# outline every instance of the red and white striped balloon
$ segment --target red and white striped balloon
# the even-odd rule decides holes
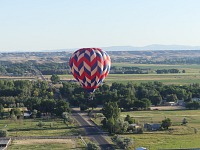
[[[69,63],[71,70],[72,73],[74,77],[83,87],[86,91],[90,92],[94,92],[94,91],[103,81],[108,74],[110,70],[111,62],[111,60],[108,54],[99,48],[83,48],[74,52],[71,57]]]

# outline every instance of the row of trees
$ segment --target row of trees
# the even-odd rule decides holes
[[[70,111],[69,107],[69,103],[62,99],[61,96],[57,96],[56,99],[54,95],[55,91],[53,88],[49,87],[47,82],[43,81],[24,81],[20,80],[16,81],[12,80],[0,80],[0,106],[6,108],[11,108],[26,107],[31,111],[36,110],[40,113],[46,113],[53,114],[61,116],[62,113],[66,111],[66,113]],[[3,111],[3,109],[0,110]]]
[[[162,74],[175,73],[180,73],[179,69],[159,69],[161,70],[156,70],[157,75],[158,74]],[[182,73],[185,73],[185,70],[182,70]]]
[[[124,118],[124,119],[120,117],[120,110],[117,103],[115,102],[108,102],[103,105],[102,112],[105,117],[102,121],[103,128],[107,129],[109,132],[110,133],[116,133],[118,134],[125,133],[132,128],[130,128],[131,126],[129,125],[135,123],[135,120],[128,115]],[[162,129],[167,130],[172,124],[171,119],[169,118],[164,118],[166,119],[162,120],[161,127]],[[142,126],[141,128],[137,129],[137,133],[143,133],[143,131]],[[184,124],[187,122],[183,121],[183,125]]]
[[[26,76],[35,75],[35,71],[32,69],[31,65],[32,64],[28,62],[22,63],[14,63],[6,61],[2,61],[4,62],[0,62],[0,74],[3,75],[18,76]]]
[[[65,63],[56,63],[50,62],[52,63],[42,63],[44,64],[37,63],[33,64],[42,72],[42,74],[46,75],[59,74],[68,74],[69,72],[69,66],[67,62]]]
[[[61,74],[66,74],[70,73],[69,68],[69,66],[67,62],[63,63],[57,63],[53,62],[47,63],[42,63],[44,64],[33,62],[34,61],[29,61],[22,63],[14,63],[7,61],[1,61],[0,64],[0,73],[1,75],[18,76],[32,76],[36,75],[35,68],[35,67],[41,71],[43,75]]]
[[[110,74],[148,74],[149,69],[143,69],[136,67],[124,67],[112,66],[111,65]]]
[[[67,98],[71,105],[78,106],[82,105],[86,105],[89,107],[95,107],[95,105],[102,105],[106,103],[107,102],[117,102],[117,103],[121,109],[125,110],[136,109],[146,109],[153,104],[154,105],[160,105],[163,101],[170,102],[176,102],[179,100],[183,100],[186,102],[191,102],[193,97],[195,97],[200,98],[200,85],[198,84],[184,85],[165,85],[160,82],[151,82],[147,83],[143,83],[137,84],[129,83],[125,84],[119,83],[114,83],[110,86],[106,84],[104,84],[97,89],[93,95],[93,101],[88,101],[89,94],[85,92],[84,91],[82,87],[75,83],[63,83],[63,87],[59,89],[63,97]]]

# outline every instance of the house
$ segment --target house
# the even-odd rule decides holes
[[[167,106],[174,106],[178,104],[175,102],[165,102],[164,105]]]
[[[0,138],[0,149],[2,150],[6,150],[8,146],[9,146],[11,142],[11,138]]]
[[[33,114],[29,111],[24,111],[23,116],[26,118],[28,118]]]
[[[200,100],[200,98],[195,97],[191,99],[193,100],[191,101],[194,101],[199,102]]]
[[[177,103],[178,106],[185,106],[185,104],[184,100],[178,100]]]
[[[149,131],[156,131],[160,129],[161,128],[161,124],[157,123],[152,124],[148,123],[146,123],[145,125],[144,123],[144,128]]]
[[[136,132],[137,133],[141,130],[141,126],[140,126],[136,124],[129,124],[127,131],[132,132]]]

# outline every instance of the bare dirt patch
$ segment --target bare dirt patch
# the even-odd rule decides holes
[[[153,106],[155,107],[150,107],[151,110],[180,110],[185,109],[185,107],[179,106]]]

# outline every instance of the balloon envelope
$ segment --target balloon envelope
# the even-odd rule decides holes
[[[111,62],[109,55],[105,52],[103,51],[99,48],[83,48],[74,52],[71,57],[69,63],[71,70],[72,73],[74,77],[83,87],[86,91],[90,92],[94,92],[94,91],[103,81],[108,74],[110,70]]]

